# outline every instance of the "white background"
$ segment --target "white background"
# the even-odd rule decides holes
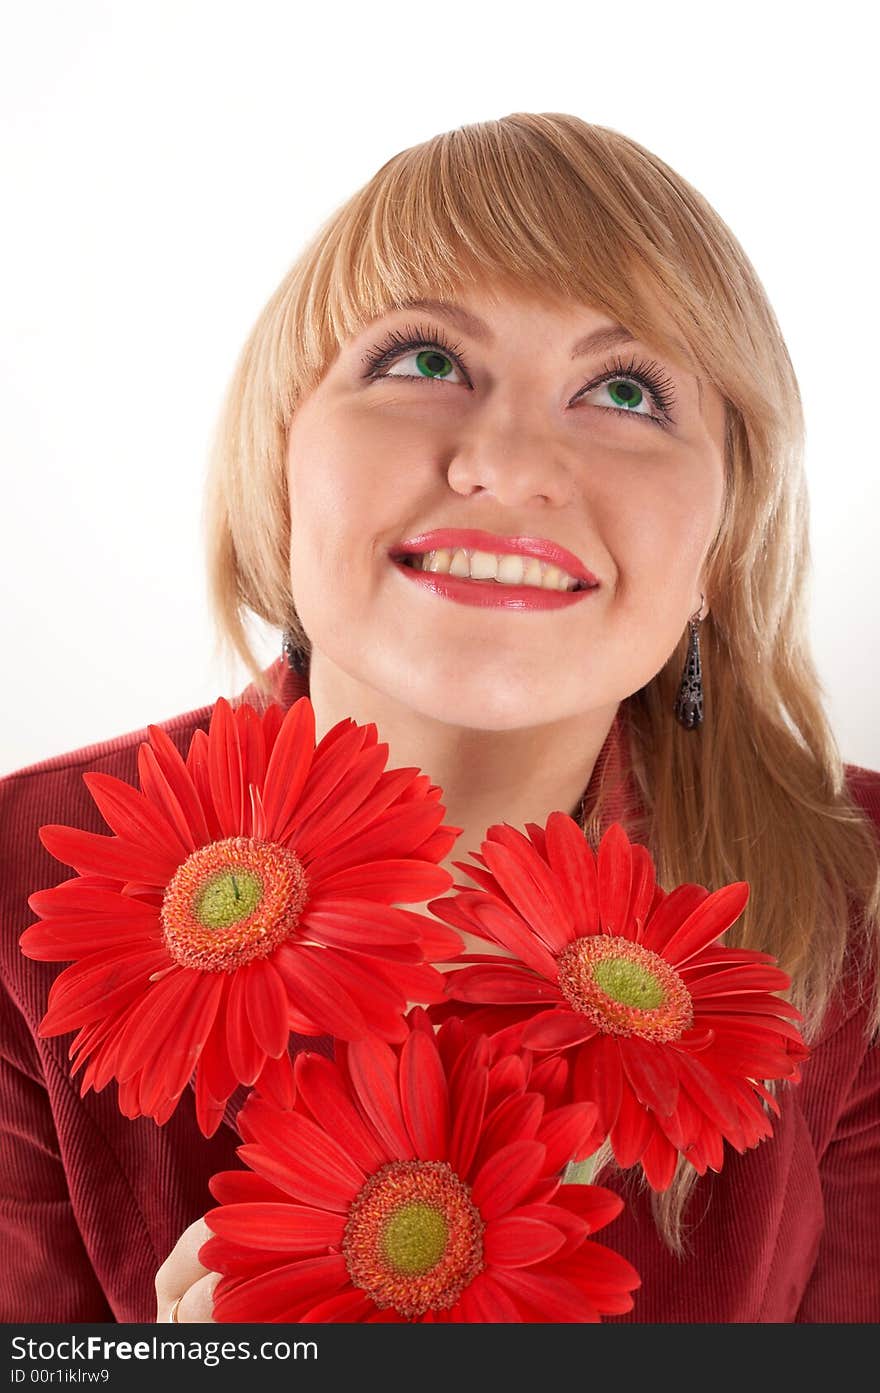
[[[33,0],[6,11],[0,45],[0,133],[5,211],[0,228],[0,446],[3,470],[0,773],[200,707],[245,685],[244,669],[229,677],[214,656],[203,578],[202,491],[209,437],[239,349],[263,305],[317,226],[394,154],[443,130],[520,111],[565,111],[620,131],[653,150],[705,194],[744,245],[778,315],[801,384],[807,419],[813,574],[810,624],[814,653],[841,750],[848,761],[880,769],[878,625],[877,272],[873,208],[878,127],[873,49],[865,40],[866,7],[696,3],[419,5],[121,2]],[[261,631],[259,652],[268,663],[281,648],[278,634]]]

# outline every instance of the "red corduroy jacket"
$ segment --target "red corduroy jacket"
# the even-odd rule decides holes
[[[70,1075],[68,1035],[41,1040],[37,1033],[52,982],[65,965],[28,960],[19,949],[19,936],[37,918],[26,903],[31,892],[57,884],[72,873],[44,850],[37,831],[45,823],[72,824],[98,833],[109,832],[81,776],[92,769],[110,773],[137,787],[137,747],[147,736],[146,729],[35,764],[0,779],[0,1290],[0,1319],[5,1322],[155,1321],[154,1275],[185,1228],[214,1205],[207,1182],[216,1171],[239,1167],[235,1118],[248,1089],[233,1094],[218,1132],[207,1140],[197,1128],[192,1096],[185,1093],[171,1119],[161,1127],[148,1118],[128,1120],[118,1111],[115,1082],[82,1098]],[[782,1117],[774,1120],[774,1136],[741,1156],[727,1146],[723,1169],[698,1180],[685,1217],[691,1227],[689,1255],[679,1260],[664,1246],[655,1226],[648,1197],[623,1177],[605,1174],[600,1182],[624,1196],[627,1206],[600,1237],[634,1264],[642,1279],[631,1313],[608,1320],[644,1322],[880,1322],[880,1046],[867,1040],[868,1000],[856,996],[852,980],[833,1002],[798,1085],[779,1089]],[[880,833],[880,773],[847,765],[848,787]],[[185,756],[195,728],[208,729],[211,706],[160,723]],[[281,659],[270,668],[274,697],[287,707],[309,688]],[[592,775],[594,783],[619,749],[620,727],[616,721]],[[239,699],[261,704],[252,686]],[[332,1055],[331,1040],[308,1044]],[[306,1043],[293,1036],[292,1054]]]

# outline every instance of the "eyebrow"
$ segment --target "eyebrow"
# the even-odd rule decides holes
[[[494,340],[491,331],[484,321],[455,302],[435,299],[411,299],[391,308],[385,313],[390,313],[411,308],[428,310],[444,316],[478,342],[490,343]],[[636,337],[620,324],[613,324],[580,337],[572,346],[571,359],[605,351],[628,342],[637,342]]]

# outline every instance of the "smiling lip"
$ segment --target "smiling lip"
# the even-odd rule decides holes
[[[556,609],[579,603],[598,589],[598,584],[571,591],[552,591],[539,587],[524,585],[506,585],[490,579],[484,580],[466,579],[439,572],[422,572],[392,557],[392,563],[397,570],[415,584],[433,591],[436,595],[465,604],[480,607],[498,607],[520,611]]]
[[[438,529],[407,539],[390,550],[389,554],[394,560],[401,556],[422,553],[443,548],[477,549],[496,554],[517,554],[534,557],[555,565],[588,586],[597,586],[599,581],[572,552],[559,544],[546,539],[528,536],[508,537],[473,529]],[[559,592],[574,594],[583,592]]]

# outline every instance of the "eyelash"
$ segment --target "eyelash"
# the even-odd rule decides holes
[[[591,390],[609,381],[628,378],[647,390],[663,417],[615,407],[602,409],[613,413],[654,424],[664,429],[675,422],[670,412],[675,403],[671,379],[663,376],[655,363],[638,362],[633,358],[626,366],[619,357],[606,366],[601,376],[588,384],[584,391]],[[426,348],[440,350],[467,376],[467,367],[459,345],[450,345],[440,331],[407,326],[401,333],[393,329],[381,343],[373,347],[362,359],[367,369],[365,376],[374,379],[388,375],[383,371],[407,351]],[[428,382],[440,382],[445,379],[407,375],[413,380]]]

